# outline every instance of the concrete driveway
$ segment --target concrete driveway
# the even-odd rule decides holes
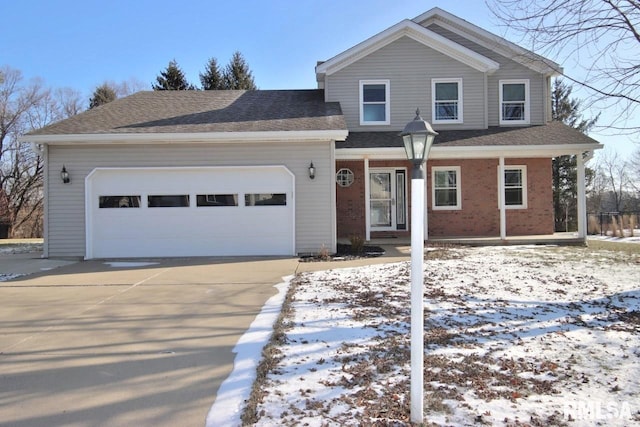
[[[232,370],[234,345],[256,316],[267,299],[277,292],[272,285],[279,283],[283,276],[294,274],[298,266],[298,259],[213,259],[152,260],[155,264],[141,265],[136,263],[106,264],[101,261],[80,262],[0,284],[0,425],[17,427],[66,426],[202,426],[220,385]]]

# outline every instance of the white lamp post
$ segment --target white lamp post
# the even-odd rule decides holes
[[[438,133],[433,130],[430,124],[421,118],[418,108],[415,119],[408,123],[400,134],[403,138],[404,146],[408,158],[413,164],[411,184],[411,380],[411,423],[423,424],[424,389],[423,385],[424,333],[424,313],[423,293],[424,226],[425,174],[422,166],[427,158],[435,137]]]

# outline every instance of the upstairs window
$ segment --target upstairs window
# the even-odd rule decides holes
[[[360,125],[386,125],[390,124],[390,98],[389,94],[390,90],[390,85],[389,80],[364,80],[360,82]]]
[[[462,79],[432,79],[432,98],[433,102],[432,115],[432,123],[463,123],[462,110]]]
[[[529,124],[529,80],[499,80],[500,94],[500,124]]]

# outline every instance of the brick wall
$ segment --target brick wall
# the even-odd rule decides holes
[[[500,236],[498,193],[497,159],[473,159],[457,160],[433,160],[428,162],[427,173],[428,224],[430,237]],[[553,233],[552,178],[551,159],[505,159],[505,165],[527,165],[527,209],[507,209],[507,235],[532,235]],[[353,185],[349,187],[337,187],[337,224],[338,238],[347,237],[354,234],[365,236],[365,202],[364,161],[337,161],[336,170],[344,167],[352,170],[355,176]],[[432,166],[461,166],[462,210],[432,210],[431,171]],[[411,210],[410,189],[411,166],[407,161],[371,161],[369,168],[398,167],[407,169],[408,216]],[[408,231],[371,233],[372,238],[387,236],[410,236]]]

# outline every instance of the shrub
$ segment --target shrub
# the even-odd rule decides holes
[[[361,235],[357,235],[353,234],[349,238],[351,245],[351,250],[352,254],[361,254],[364,250],[364,246],[365,240]]]
[[[601,230],[600,225],[598,219],[595,215],[589,215],[588,220],[588,226],[589,234],[601,234]]]

